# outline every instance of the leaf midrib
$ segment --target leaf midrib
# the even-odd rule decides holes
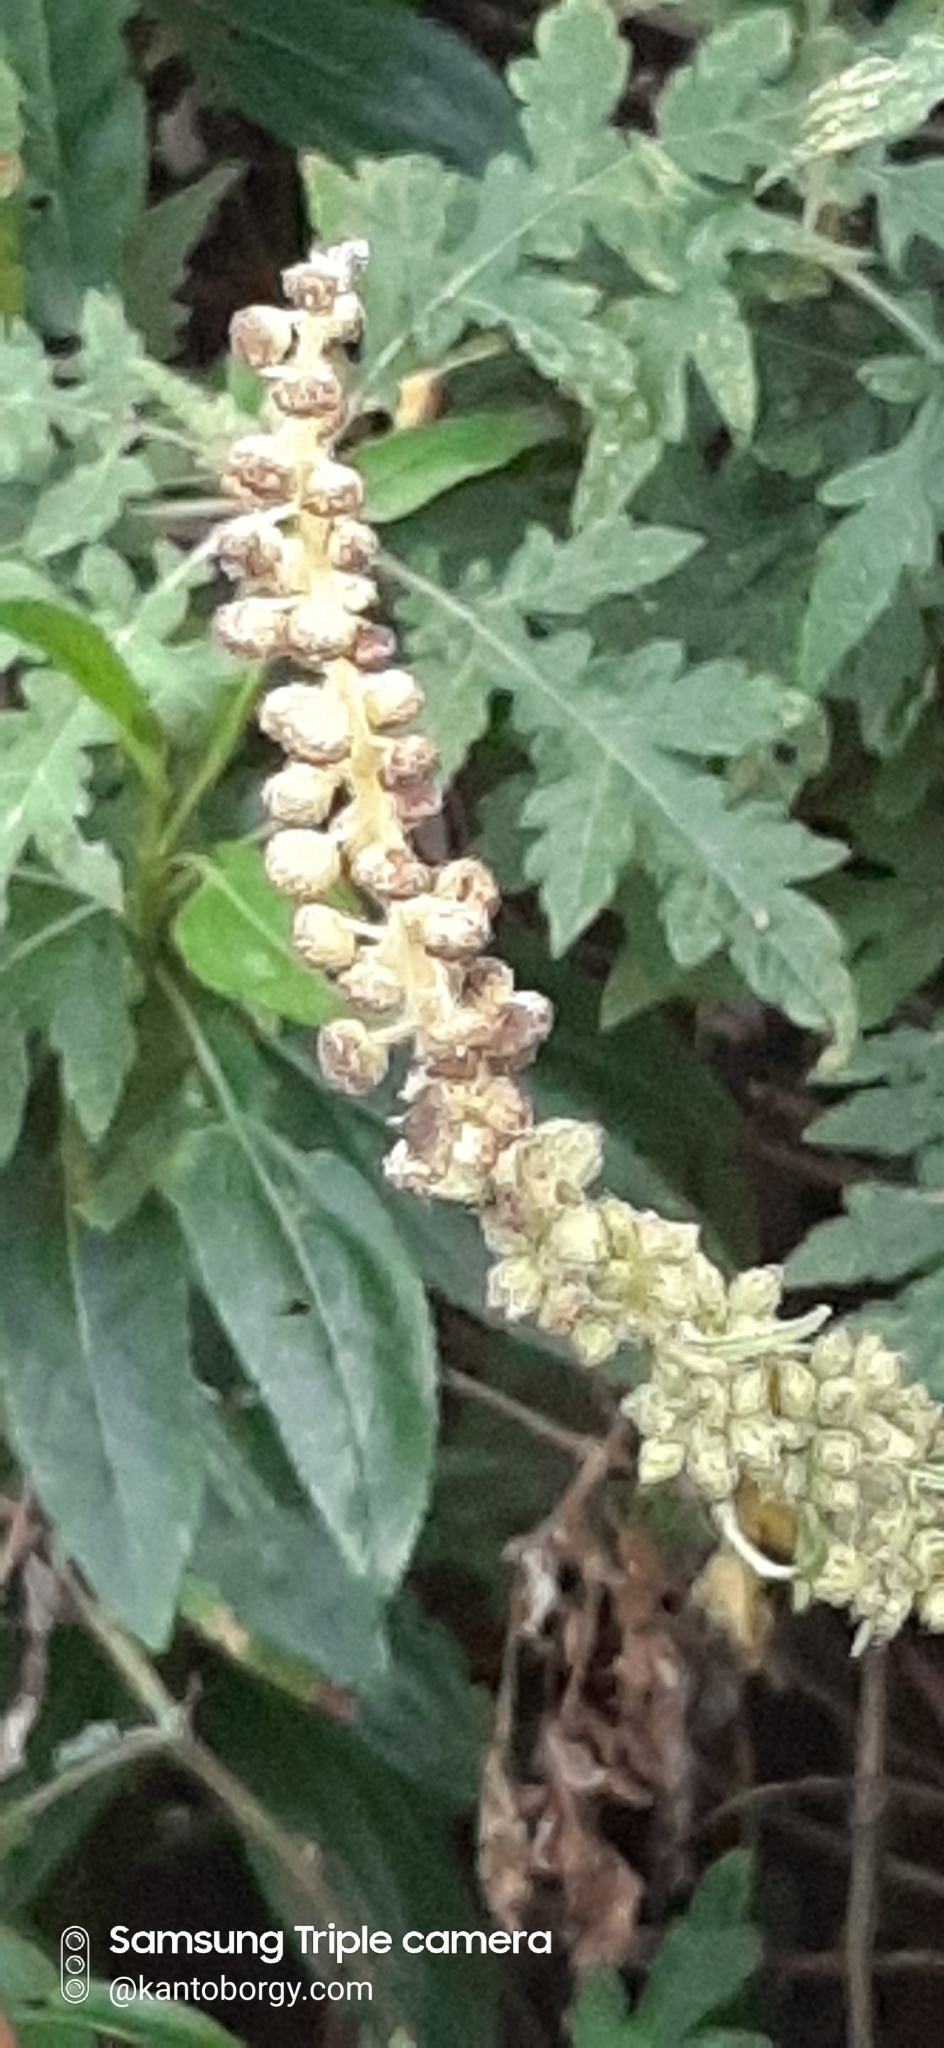
[[[719,875],[756,932],[756,912],[771,913],[768,903],[753,903],[745,896],[742,881],[717,860],[718,847],[711,841],[706,849],[692,832],[690,818],[677,816],[666,799],[665,791],[646,777],[637,761],[629,763],[581,712],[579,693],[563,700],[546,675],[515,646],[510,644],[467,603],[385,552],[379,558],[396,580],[463,623],[507,668],[518,672],[525,686],[553,705],[559,720],[577,730],[631,782],[635,784],[670,825],[691,847],[707,872]],[[776,950],[791,975],[801,983],[820,1015],[824,1014],[821,994],[798,970],[789,950],[781,944],[776,916],[772,916],[763,937]]]

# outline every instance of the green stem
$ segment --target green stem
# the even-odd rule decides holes
[[[20,1798],[0,1808],[0,1853],[4,1853],[27,1835],[35,1822],[62,1799],[71,1796],[99,1778],[145,1759],[168,1752],[168,1740],[164,1731],[156,1726],[134,1727],[92,1756],[64,1769],[53,1779]]]
[[[140,1646],[113,1621],[83,1587],[71,1569],[65,1575],[71,1597],[82,1620],[132,1696],[153,1718],[155,1744],[200,1782],[223,1809],[242,1835],[278,1864],[296,1891],[322,1918],[334,1909],[323,1878],[321,1857],[313,1844],[296,1839],[279,1824],[250,1790],[191,1729],[188,1709],[173,1698]]]
[[[891,324],[897,327],[930,362],[939,367],[944,367],[944,343],[897,299],[880,286],[865,272],[859,268],[842,266],[835,273],[856,295],[870,304]]]
[[[238,744],[258,693],[262,671],[259,666],[253,666],[227,700],[225,710],[194,775],[183,791],[163,830],[158,847],[164,860],[177,844],[187,823],[205,794],[216,784]]]

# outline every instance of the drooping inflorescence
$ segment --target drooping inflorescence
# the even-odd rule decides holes
[[[225,484],[245,509],[221,531],[219,559],[242,589],[217,615],[219,637],[239,656],[280,664],[263,699],[259,722],[287,759],[265,784],[267,875],[293,902],[293,942],[301,959],[331,978],[349,1013],[321,1030],[318,1053],[327,1079],[350,1094],[365,1094],[385,1076],[394,1048],[405,1051],[404,1113],[384,1170],[396,1187],[474,1208],[493,1258],[488,1305],[511,1321],[526,1318],[570,1342],[583,1364],[601,1365],[626,1344],[648,1346],[652,1377],[624,1403],[642,1436],[641,1481],[686,1480],[712,1509],[726,1537],[763,1574],[790,1576],[797,1605],[817,1598],[849,1609],[865,1638],[894,1632],[914,1608],[929,1626],[944,1629],[944,1426],[940,1409],[879,1340],[823,1329],[826,1310],[792,1321],[778,1317],[782,1283],[775,1269],[750,1270],[729,1283],[700,1249],[697,1229],[591,1192],[603,1166],[603,1132],[567,1118],[536,1123],[520,1076],[551,1028],[551,1007],[541,995],[516,990],[509,967],[486,951],[500,891],[478,858],[425,861],[412,835],[438,811],[435,748],[413,725],[424,699],[418,680],[398,662],[395,635],[375,618],[377,541],[363,518],[363,480],[345,459],[345,353],[359,338],[364,314],[355,288],[367,250],[354,241],[313,253],[283,275],[288,308],[251,307],[233,321],[233,351],[267,383],[271,428],[235,444]],[[745,1538],[738,1515],[748,1495],[779,1511],[792,1551],[789,1566],[770,1564]]]

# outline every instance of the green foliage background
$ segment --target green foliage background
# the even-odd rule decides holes
[[[783,1014],[839,1100],[811,1136],[873,1163],[791,1259],[797,1288],[883,1291],[877,1314],[940,1395],[944,1088],[938,1015],[944,942],[940,670],[944,593],[944,158],[932,111],[944,98],[944,31],[925,0],[900,0],[879,18],[838,0],[696,0],[648,127],[625,126],[632,49],[606,0],[558,0],[504,80],[454,34],[392,0],[159,0],[151,10],[207,95],[303,153],[304,204],[318,234],[368,236],[367,339],[354,397],[375,431],[359,450],[391,613],[427,691],[429,723],[511,905],[504,950],[558,1004],[559,1027],[534,1084],[540,1112],[594,1116],[608,1128],[610,1184],[638,1204],[699,1220],[730,1267],[750,1259],[756,1235],[735,1107],[704,1057],[699,1020],[753,1000]],[[312,1064],[311,1033],[335,997],[291,959],[287,910],[265,886],[258,849],[261,748],[248,731],[257,687],[209,638],[216,480],[223,450],[259,406],[253,382],[181,371],[187,258],[242,175],[233,161],[151,199],[146,40],[129,0],[16,0],[0,34],[0,652],[14,679],[0,723],[0,1345],[8,1492],[27,1482],[119,1644],[186,1674],[187,1646],[202,1642],[204,1739],[277,1823],[322,1845],[339,1911],[389,1928],[476,1923],[456,1822],[469,1822],[489,1707],[453,1634],[423,1617],[407,1572],[460,1573],[477,1616],[502,1614],[502,1543],[551,1504],[561,1461],[497,1417],[467,1410],[441,1435],[431,1295],[474,1321],[478,1364],[492,1382],[579,1424],[593,1399],[553,1348],[485,1327],[475,1223],[389,1194],[377,1171],[392,1095],[363,1109],[327,1096]],[[76,1627],[63,1627],[42,1721],[6,1802],[0,1994],[30,2045],[51,2038],[49,1969],[29,1939],[47,1926],[50,1889],[123,1786],[138,1709]],[[589,1985],[572,2024],[575,2048],[759,2040],[714,2022],[757,1962],[741,1871],[697,1975],[703,2003],[674,2011],[709,1894],[671,1935],[636,2014],[610,1978]],[[495,2043],[497,1986],[485,1963],[403,1958],[380,1974],[365,2043],[404,2024],[422,2048]],[[392,425],[403,378],[429,373],[447,403],[431,423]],[[288,1924],[291,1884],[255,1839],[256,1880]],[[350,1729],[313,1706],[324,1683],[357,1689],[362,1711]],[[186,2012],[161,2039],[210,2043],[215,2029]],[[72,1793],[77,1739],[94,1765]],[[92,2006],[68,2041],[96,2039]]]

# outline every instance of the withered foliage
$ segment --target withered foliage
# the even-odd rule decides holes
[[[510,1618],[493,1740],[486,1759],[480,1815],[479,1870],[491,1910],[505,1928],[551,1925],[579,1974],[600,1964],[623,1965],[638,1953],[640,1916],[647,1901],[654,1909],[691,1876],[687,1846],[691,1836],[696,1765],[694,1733],[706,1632],[702,1620],[681,1610],[683,1586],[642,1528],[617,1511],[607,1445],[586,1460],[552,1514],[506,1553],[514,1566]]]

